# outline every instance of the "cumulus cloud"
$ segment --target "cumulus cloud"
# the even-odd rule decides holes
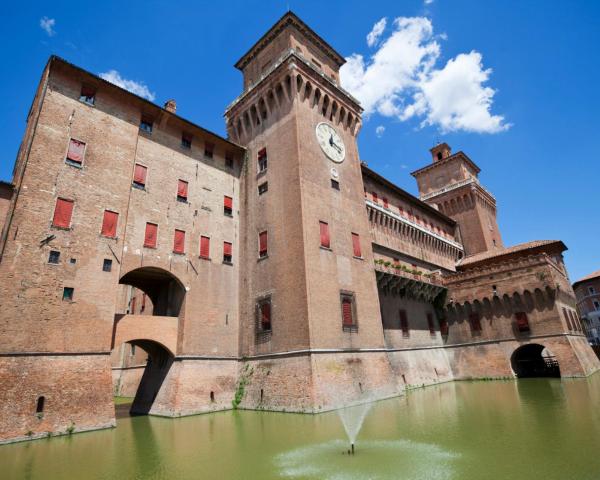
[[[369,47],[373,47],[377,44],[379,39],[384,31],[387,23],[387,18],[385,17],[381,19],[376,23],[375,23],[371,31],[367,36],[367,43]]]
[[[382,125],[380,125],[376,127],[375,132],[377,137],[380,138],[382,137],[385,131],[385,127]]]
[[[44,16],[40,20],[40,26],[46,33],[49,37],[50,37],[54,36],[56,32],[55,33],[54,27],[56,23],[55,19]]]
[[[424,17],[399,17],[394,20],[392,31],[381,43],[373,55],[366,59],[361,54],[353,53],[347,60],[340,73],[342,85],[360,100],[367,116],[374,114],[406,120],[416,117],[422,126],[435,126],[445,133],[453,131],[463,131],[485,133],[495,133],[511,128],[502,115],[492,115],[491,108],[496,90],[486,85],[493,71],[484,68],[481,54],[475,51],[459,54],[441,67],[437,65],[441,54],[441,48],[438,42],[444,36],[434,36],[432,22]]]
[[[151,101],[155,101],[155,94],[142,82],[127,79],[122,77],[118,71],[114,70],[110,70],[100,74],[100,77],[110,82],[135,94]]]

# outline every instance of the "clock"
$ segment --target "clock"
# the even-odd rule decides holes
[[[321,122],[316,127],[315,131],[317,139],[321,148],[327,157],[336,163],[342,163],[345,157],[345,147],[341,138],[333,127],[325,122]]]

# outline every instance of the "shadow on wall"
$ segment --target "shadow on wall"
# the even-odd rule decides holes
[[[179,316],[185,297],[186,290],[182,283],[175,276],[169,272],[160,268],[154,267],[142,267],[129,272],[122,277],[119,282],[121,284],[130,285],[142,291],[149,296],[153,306],[153,315],[158,316]]]
[[[521,346],[514,351],[511,357],[511,365],[518,378],[547,377],[552,377],[561,378],[559,363],[549,350],[542,345],[538,344],[527,344]]]

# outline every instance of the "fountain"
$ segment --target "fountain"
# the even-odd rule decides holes
[[[353,406],[344,407],[338,410],[337,409],[338,415],[344,427],[346,433],[350,442],[351,448],[347,453],[354,455],[355,451],[355,445],[356,439],[366,416],[371,408],[372,404],[373,403],[369,402]]]

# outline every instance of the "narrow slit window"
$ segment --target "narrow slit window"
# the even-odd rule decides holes
[[[259,258],[264,258],[268,256],[268,235],[267,231],[264,231],[259,234]]]
[[[156,248],[157,244],[157,239],[158,225],[153,223],[148,222],[146,225],[144,241],[144,247],[151,248]]]
[[[223,262],[227,264],[231,264],[232,262],[232,243],[228,242],[224,242],[223,245]]]
[[[101,235],[107,237],[112,238],[116,238],[118,219],[119,214],[113,211],[105,210],[104,212],[101,231]]]
[[[267,170],[268,162],[267,155],[267,151],[265,147],[258,152],[258,173],[263,172]]]
[[[339,191],[340,190],[340,186],[339,181],[335,180],[336,179],[331,179],[331,187],[334,189]]]
[[[185,231],[177,229],[176,228],[174,235],[174,239],[173,252],[179,254],[184,254],[185,252]]]
[[[83,162],[85,149],[86,144],[85,143],[75,139],[70,139],[69,145],[66,158],[66,163],[76,166],[81,166]]]
[[[39,396],[36,403],[36,414],[41,414],[44,412],[45,402],[45,397],[43,396]]]
[[[206,236],[201,236],[200,243],[200,258],[209,260],[210,248],[210,238]]]
[[[73,209],[74,205],[74,201],[72,200],[61,198],[57,198],[53,219],[52,225],[56,227],[63,228],[70,228]]]

